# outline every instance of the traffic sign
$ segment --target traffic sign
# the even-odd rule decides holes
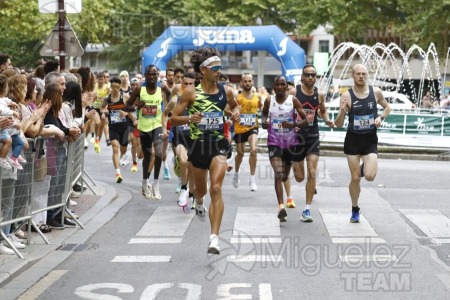
[[[59,12],[58,7],[58,0],[39,0],[38,5],[40,14],[41,13],[55,13]],[[82,10],[82,0],[64,0],[65,12],[68,13],[80,13]]]
[[[64,30],[65,48],[65,52],[63,50],[60,54],[59,45],[59,23],[57,22],[43,47],[41,48],[40,53],[41,56],[60,56],[63,52],[68,56],[82,56],[84,53],[84,51],[70,24],[68,19],[64,15]]]

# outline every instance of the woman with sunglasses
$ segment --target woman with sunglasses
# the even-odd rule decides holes
[[[203,202],[205,196],[207,192],[207,180],[209,172],[211,203],[209,209],[209,213],[211,228],[210,242],[207,252],[213,254],[220,254],[219,241],[218,236],[220,229],[224,208],[222,193],[222,187],[227,165],[226,161],[227,155],[231,148],[229,141],[224,137],[224,110],[227,103],[231,110],[231,121],[240,122],[240,108],[235,99],[231,88],[218,84],[221,67],[220,53],[214,48],[200,48],[193,53],[190,61],[194,66],[195,72],[201,73],[202,78],[198,87],[190,86],[185,89],[180,100],[173,112],[171,122],[174,126],[178,126],[189,123],[190,127],[190,136],[192,143],[189,154],[189,159],[192,165],[191,169],[194,180],[196,204],[195,211],[201,221],[205,221],[207,210]],[[190,112],[186,117],[183,113],[186,109]]]

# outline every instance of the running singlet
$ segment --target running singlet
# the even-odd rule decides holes
[[[307,95],[303,93],[301,89],[301,85],[296,85],[296,97],[300,102],[305,113],[308,121],[308,126],[300,128],[299,132],[303,134],[306,133],[319,133],[318,121],[317,120],[317,115],[319,107],[318,91],[317,87],[314,86],[313,95]],[[301,120],[299,115],[298,117],[300,121]]]
[[[93,107],[97,109],[100,109],[101,106],[104,98],[108,96],[108,87],[105,83],[100,89],[97,84],[94,91],[96,94],[96,99],[93,103]]]
[[[194,103],[189,107],[189,115],[192,115],[198,112],[202,113],[203,116],[199,124],[193,123],[190,124],[190,136],[192,140],[209,141],[218,141],[224,139],[224,113],[223,111],[227,103],[227,98],[224,87],[219,84],[217,85],[219,90],[217,94],[212,95],[204,93],[200,83],[196,88],[196,98]]]
[[[369,95],[365,99],[361,99],[357,98],[353,91],[353,88],[349,89],[352,104],[351,108],[349,112],[349,123],[347,129],[348,131],[353,132],[357,134],[365,134],[371,132],[376,132],[376,128],[374,122],[375,118],[377,118],[377,105],[374,93],[372,86],[369,86]]]
[[[272,146],[276,146],[283,149],[289,148],[298,145],[298,141],[296,133],[294,128],[282,128],[282,122],[286,121],[292,123],[294,122],[295,114],[296,116],[292,98],[292,94],[288,96],[284,103],[278,104],[273,94],[271,98],[269,110],[269,114],[268,135],[267,144]]]
[[[258,96],[254,93],[251,99],[247,99],[241,94],[238,95],[237,100],[238,103],[241,107],[240,122],[234,124],[234,128],[235,134],[241,134],[249,131],[254,128],[258,128],[258,114],[257,116],[260,101]]]
[[[107,102],[107,107],[109,114],[108,118],[109,122],[110,128],[127,128],[129,125],[129,121],[128,116],[122,117],[119,111],[119,110],[123,110],[125,108],[125,104],[123,100],[123,92],[120,92],[120,97],[118,101],[114,102],[113,103],[111,99],[111,95],[112,94],[108,95]]]
[[[143,132],[149,132],[159,127],[162,127],[162,106],[163,102],[162,91],[160,87],[157,87],[155,93],[151,95],[147,93],[146,86],[142,86],[140,93],[140,100],[146,103],[139,111],[138,116],[138,124],[137,128]]]

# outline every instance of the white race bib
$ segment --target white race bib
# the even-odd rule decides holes
[[[111,124],[116,124],[126,122],[126,117],[121,117],[120,112],[116,112],[112,111],[111,110],[110,115]]]
[[[252,127],[256,125],[256,114],[241,114],[240,117],[240,123],[238,123],[242,126]]]
[[[273,119],[272,122],[272,128],[274,132],[279,133],[285,133],[289,132],[293,130],[293,128],[283,128],[282,123],[286,121],[292,123],[293,121],[292,117],[287,117],[289,118],[281,118]]]
[[[199,124],[199,129],[203,131],[212,130],[222,130],[223,128],[223,112],[203,112],[202,114],[203,116]]]
[[[369,115],[359,116],[354,115],[354,130],[362,130],[373,129],[374,127],[374,115],[372,114]]]

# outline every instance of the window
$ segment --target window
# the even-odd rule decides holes
[[[319,51],[317,52],[328,52],[326,53],[330,52],[329,49],[329,40],[319,40]]]

